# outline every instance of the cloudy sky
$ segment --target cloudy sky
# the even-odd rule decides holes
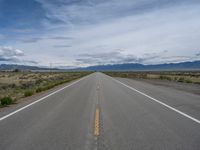
[[[10,63],[30,65],[47,66],[51,63],[55,66],[65,66],[69,67],[80,66],[85,66],[101,64],[130,63],[155,64],[187,61],[200,60],[200,0],[0,0],[0,63]]]

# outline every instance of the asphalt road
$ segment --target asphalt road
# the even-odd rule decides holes
[[[73,83],[58,91],[46,96],[46,97],[17,108],[6,114],[0,115],[0,150],[200,150],[200,96],[170,88],[152,85],[147,83],[128,79],[114,79],[101,73],[94,73]]]

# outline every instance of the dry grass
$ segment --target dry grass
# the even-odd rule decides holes
[[[40,92],[42,91],[47,90],[56,86],[79,78],[89,74],[91,72],[45,72],[41,73],[37,72],[0,72],[0,99],[2,99],[5,97],[10,97],[14,100],[12,101],[16,101],[19,99],[24,97],[34,95],[32,94]]]
[[[131,78],[151,79],[157,79],[173,81],[180,82],[189,83],[200,84],[200,72],[106,72],[104,73],[113,77]]]

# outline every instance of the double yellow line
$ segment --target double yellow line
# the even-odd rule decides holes
[[[94,134],[95,136],[99,136],[100,134],[100,109],[98,108],[96,108],[95,115],[95,119],[94,130]]]

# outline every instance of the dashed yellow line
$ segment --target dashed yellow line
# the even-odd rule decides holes
[[[95,121],[94,130],[94,134],[95,136],[99,136],[100,134],[100,109],[98,108],[96,108],[95,115]]]

